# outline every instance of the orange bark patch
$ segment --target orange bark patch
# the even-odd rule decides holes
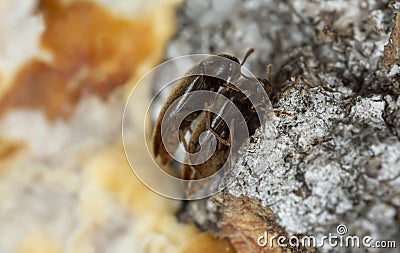
[[[397,64],[398,65],[400,65],[400,57],[399,53],[400,45],[400,14],[396,14],[395,20],[394,23],[388,44],[385,45],[384,49],[384,53],[382,61],[383,66],[388,70],[386,71],[390,71],[393,66]]]
[[[238,197],[228,194],[224,195],[214,195],[212,199],[219,209],[221,216],[220,220],[217,225],[221,229],[220,236],[224,238],[228,238],[233,246],[237,253],[246,253],[250,252],[259,253],[302,252],[315,252],[315,248],[308,248],[302,247],[296,248],[287,243],[287,247],[280,247],[276,240],[280,236],[284,236],[284,238],[290,238],[283,228],[276,224],[273,212],[267,207],[263,206],[256,200],[243,195]],[[262,239],[261,243],[265,243],[265,246],[259,246],[259,237],[264,235],[265,231],[269,236]]]
[[[116,86],[125,84],[135,73],[138,66],[150,56],[156,40],[153,24],[147,17],[135,20],[129,20],[117,17],[102,7],[91,2],[75,2],[65,6],[58,3],[58,1],[45,0],[40,3],[39,10],[43,14],[46,25],[46,29],[42,37],[42,46],[52,52],[54,60],[50,63],[46,63],[39,60],[34,60],[26,64],[18,73],[10,89],[0,102],[0,113],[5,113],[9,108],[22,107],[40,109],[44,111],[51,120],[59,117],[66,118],[72,113],[77,102],[84,96],[88,94],[96,94],[104,100]]]
[[[24,147],[22,143],[17,142],[6,139],[0,136],[0,177],[7,172],[8,172],[16,158],[18,154],[22,151],[23,147]]]
[[[193,238],[192,241],[189,241],[187,246],[182,250],[182,253],[234,253],[236,252],[231,245],[228,240],[224,239],[218,239],[207,233],[203,233]]]

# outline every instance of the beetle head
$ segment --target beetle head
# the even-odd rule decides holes
[[[237,57],[226,54],[220,54],[217,56],[224,57],[237,63],[240,64],[240,63]]]
[[[230,83],[235,80],[239,79],[240,75],[240,70],[241,66],[239,60],[235,57],[230,55],[224,54],[218,54],[220,55],[208,57],[203,63],[203,70],[205,75],[214,77],[227,82]]]

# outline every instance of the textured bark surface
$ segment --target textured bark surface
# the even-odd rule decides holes
[[[313,252],[313,249],[289,247],[280,247],[277,245],[276,238],[283,236],[287,238],[289,237],[282,227],[276,225],[274,215],[269,208],[261,206],[259,202],[253,199],[244,196],[236,197],[232,195],[218,195],[211,198],[217,207],[220,214],[220,218],[216,225],[220,228],[219,236],[230,239],[232,244],[238,253],[257,252],[268,253],[289,252]],[[260,241],[259,237],[264,235],[264,232],[268,234],[267,238],[263,237]]]
[[[399,1],[305,1],[301,0],[285,1],[272,0],[266,1],[198,1],[192,0],[185,3],[180,12],[179,21],[180,31],[169,45],[167,52],[168,57],[198,52],[229,53],[239,57],[243,55],[247,48],[254,47],[256,52],[247,65],[255,75],[265,76],[265,69],[270,62],[274,65],[274,91],[271,99],[273,107],[289,114],[280,114],[262,126],[242,149],[242,155],[234,167],[242,172],[226,192],[238,196],[244,195],[260,202],[262,206],[269,208],[275,216],[275,222],[290,235],[297,234],[313,235],[319,238],[330,233],[335,234],[338,225],[343,224],[347,226],[347,235],[369,235],[375,240],[400,240],[400,81],[398,53],[399,39],[399,17],[395,17],[400,5]],[[238,217],[219,216],[217,207],[210,201],[190,202],[187,213],[204,229],[218,231],[217,225],[231,231]],[[235,201],[232,206],[243,210],[256,209],[251,203],[238,208]],[[242,219],[249,219],[257,223],[257,217],[246,216]],[[353,248],[350,250],[364,252],[365,248]],[[346,248],[334,248],[333,251],[346,251]],[[235,246],[237,236],[231,238]],[[325,246],[322,251],[330,250],[329,246]],[[368,249],[376,253],[380,249]]]

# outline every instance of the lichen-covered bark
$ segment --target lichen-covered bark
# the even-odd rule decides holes
[[[375,240],[400,240],[400,78],[398,54],[399,36],[399,17],[394,17],[400,5],[399,1],[320,1],[302,0],[282,1],[274,0],[224,1],[224,9],[214,3],[193,0],[186,2],[180,13],[181,31],[170,44],[167,53],[169,57],[196,52],[231,53],[240,57],[250,46],[256,49],[256,59],[249,59],[249,69],[261,77],[269,63],[274,64],[274,81],[275,89],[271,100],[275,109],[289,114],[280,114],[257,130],[251,141],[244,146],[241,157],[234,168],[243,170],[236,180],[225,192],[237,196],[244,195],[258,201],[274,213],[276,225],[282,226],[288,234],[303,234],[321,236],[336,232],[336,225],[345,224],[348,228],[348,235],[370,235]],[[196,222],[205,229],[215,229],[214,225],[219,223],[218,209],[209,201],[189,203],[188,211]],[[345,251],[349,249],[335,247],[334,251]],[[350,250],[364,252],[364,248]]]

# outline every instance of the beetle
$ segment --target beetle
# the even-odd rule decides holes
[[[245,122],[238,122],[239,119],[235,119],[228,124],[224,121],[220,115],[224,115],[230,108],[226,106],[226,103],[220,107],[217,114],[212,114],[207,111],[202,112],[194,128],[189,141],[185,146],[188,153],[195,153],[199,151],[201,146],[200,142],[205,143],[211,143],[211,138],[216,137],[217,141],[216,149],[213,154],[208,160],[201,164],[191,165],[193,163],[188,159],[182,166],[182,178],[188,180],[200,179],[208,177],[215,173],[227,162],[232,162],[227,160],[229,156],[238,150],[233,150],[230,144],[232,135],[234,137],[234,126],[241,123],[245,123],[250,135],[253,135],[255,131],[261,124],[261,119],[259,118],[258,111],[272,111],[263,106],[266,98],[259,94],[265,94],[269,97],[271,94],[272,86],[270,81],[266,79],[261,79],[247,78],[239,81],[238,87],[249,87],[250,94],[246,94],[239,90],[229,89],[222,90],[221,94],[228,98],[240,111]],[[263,85],[261,87],[265,91],[259,91],[260,86],[254,87],[256,81]],[[257,99],[251,100],[249,99],[255,96],[259,99],[257,104]],[[200,136],[203,132],[207,133],[200,140]],[[234,140],[240,143],[245,140]]]
[[[211,56],[199,62],[193,66],[185,73],[185,77],[178,81],[165,102],[162,107],[158,117],[155,123],[152,135],[153,151],[153,155],[157,158],[159,157],[162,164],[164,165],[172,159],[163,142],[161,131],[161,125],[165,116],[173,118],[180,113],[180,111],[188,97],[188,94],[194,91],[205,90],[217,92],[221,88],[235,89],[231,82],[238,80],[242,74],[241,73],[241,65],[243,65],[247,58],[254,50],[250,48],[241,64],[236,57],[226,54],[220,54],[216,56]],[[183,121],[177,131],[180,131],[179,135],[184,136],[188,132],[193,121],[199,116],[200,112],[193,112]],[[165,115],[168,108],[179,98],[181,102],[176,108],[174,108],[170,115]],[[207,73],[207,75],[201,74],[202,73]]]

